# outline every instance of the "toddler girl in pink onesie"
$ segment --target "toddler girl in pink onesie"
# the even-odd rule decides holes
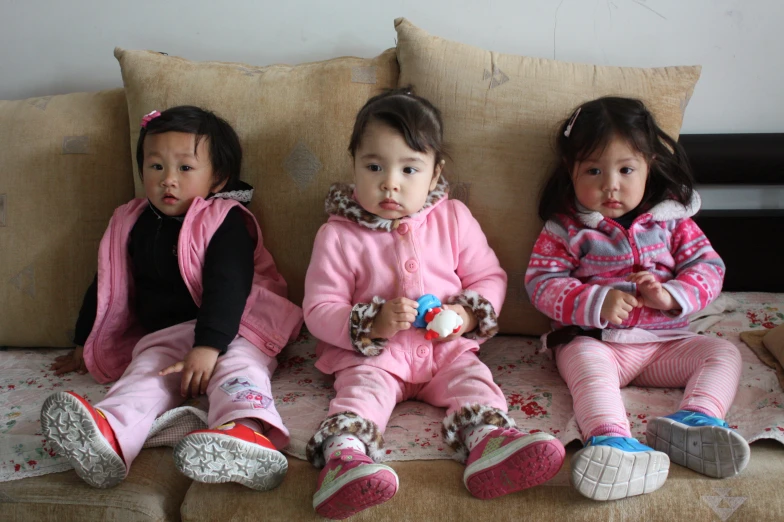
[[[319,515],[340,519],[390,499],[398,489],[398,477],[390,467],[381,464],[383,433],[395,404],[412,398],[447,409],[442,433],[461,461],[468,461],[463,483],[478,498],[491,498],[540,484],[556,474],[565,458],[562,444],[549,435],[520,433],[507,413],[507,403],[489,370],[477,357],[479,344],[497,333],[497,319],[506,291],[506,276],[477,222],[463,202],[448,199],[448,183],[441,174],[444,165],[443,128],[439,111],[428,101],[413,94],[410,89],[397,89],[371,98],[358,113],[349,147],[353,160],[354,185],[333,185],[325,202],[329,218],[317,234],[305,284],[304,311],[307,328],[319,339],[317,369],[335,376],[335,398],[330,402],[329,413],[307,446],[308,460],[322,469],[313,503]],[[412,327],[417,315],[418,297],[431,293],[462,318],[462,329],[440,340],[427,339],[425,329]]]
[[[572,481],[581,494],[596,500],[616,499],[656,491],[666,480],[670,460],[712,477],[731,477],[746,467],[750,454],[748,444],[722,420],[734,400],[741,372],[741,357],[736,347],[726,340],[696,335],[687,329],[689,316],[706,306],[720,294],[725,265],[691,217],[701,208],[685,154],[680,145],[662,131],[641,101],[609,96],[582,104],[560,128],[556,143],[559,161],[542,192],[538,213],[546,224],[534,247],[526,275],[526,289],[535,307],[553,319],[556,330],[542,339],[546,346],[554,348],[557,365],[573,396],[576,419],[586,444],[572,459]],[[647,422],[647,447],[632,437],[620,390],[627,385],[686,388],[678,412]]]
[[[98,274],[86,295],[76,327],[76,351],[52,364],[57,374],[87,370],[101,383],[117,381],[102,400],[93,406],[74,392],[59,392],[46,399],[41,412],[42,431],[57,453],[68,458],[79,476],[92,486],[104,488],[121,483],[139,452],[157,416],[183,403],[188,395],[208,394],[208,428],[184,436],[174,450],[175,465],[187,476],[201,482],[237,482],[261,491],[278,486],[287,472],[287,461],[278,449],[288,445],[289,434],[275,408],[269,379],[276,366],[275,356],[298,331],[302,322],[301,309],[286,299],[286,286],[263,242],[258,222],[244,206],[251,200],[252,188],[239,180],[242,152],[238,137],[230,125],[212,113],[196,107],[182,106],[145,115],[137,147],[137,159],[146,197],[134,200],[116,209],[99,248]]]

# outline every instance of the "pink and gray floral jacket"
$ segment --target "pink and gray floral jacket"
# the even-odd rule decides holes
[[[703,309],[720,294],[725,270],[725,265],[704,234],[691,218],[700,208],[700,200],[696,192],[687,207],[671,200],[664,201],[638,216],[627,231],[612,219],[605,218],[599,213],[582,209],[573,216],[560,215],[547,222],[535,244],[525,277],[525,286],[534,306],[554,321],[554,328],[570,325],[592,328],[665,330],[685,328],[688,324],[688,316]],[[626,276],[637,271],[647,271],[653,274],[678,303],[680,310],[665,312],[646,307],[636,308],[622,325],[609,324],[600,318],[601,308],[608,290],[615,289],[639,296],[635,284],[626,281]]]

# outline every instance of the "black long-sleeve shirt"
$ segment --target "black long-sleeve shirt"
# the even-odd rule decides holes
[[[240,208],[231,209],[213,236],[207,249],[202,274],[203,295],[201,308],[197,307],[190,294],[181,275],[177,259],[177,243],[183,218],[166,216],[150,205],[139,217],[130,234],[128,247],[131,258],[135,290],[135,310],[137,319],[149,333],[184,322],[196,319],[194,346],[209,346],[219,349],[222,354],[238,332],[240,320],[251,288],[254,272],[253,256],[255,244],[248,231]],[[74,343],[84,345],[94,324],[97,310],[97,275],[86,293],[76,325]]]

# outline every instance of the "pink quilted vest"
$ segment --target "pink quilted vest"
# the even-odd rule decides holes
[[[277,271],[271,255],[263,246],[261,230],[253,215],[237,201],[217,198],[208,199],[196,198],[185,216],[178,241],[178,259],[181,274],[197,306],[201,306],[202,292],[202,272],[206,250],[213,235],[224,220],[229,210],[236,206],[243,209],[251,236],[258,241],[254,254],[255,270],[252,288],[240,322],[239,335],[247,339],[268,355],[275,356],[288,342],[296,337],[302,325],[302,310],[286,298],[286,283]],[[84,357],[87,368],[98,382],[105,383],[117,380],[129,365],[134,347],[145,333],[135,319],[133,303],[134,287],[131,275],[131,261],[127,246],[130,233],[138,218],[149,203],[146,199],[136,199],[116,209],[99,247],[98,266],[98,295],[96,320],[84,348]]]

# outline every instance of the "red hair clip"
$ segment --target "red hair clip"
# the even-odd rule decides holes
[[[144,116],[141,121],[141,126],[142,128],[146,128],[149,122],[154,119],[162,115],[161,114],[158,110],[153,110],[153,111]]]

